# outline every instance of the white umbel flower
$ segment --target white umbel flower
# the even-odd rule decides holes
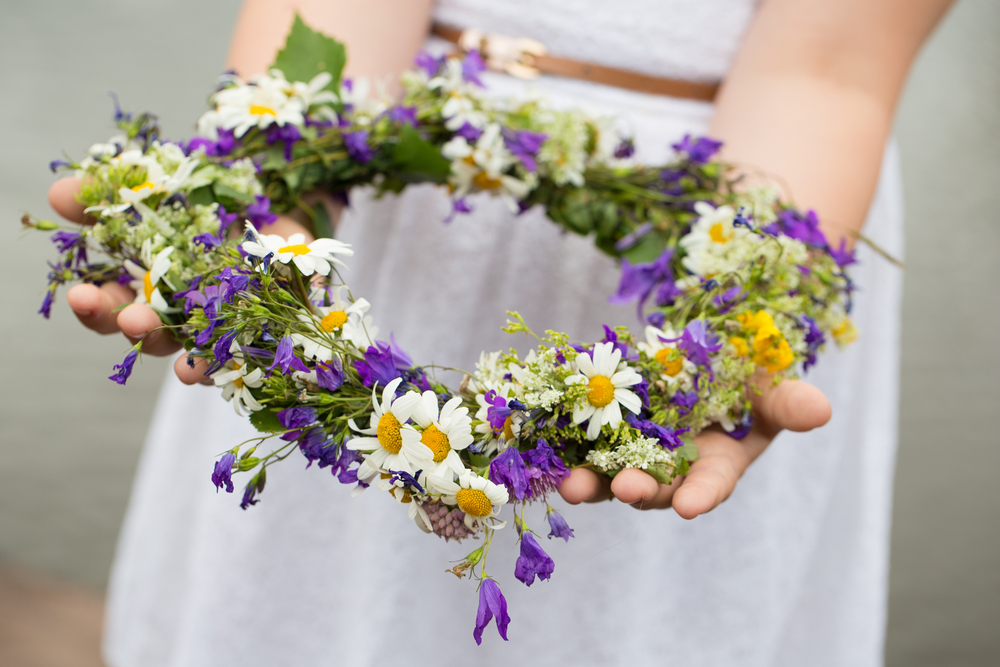
[[[457,396],[450,399],[439,411],[437,396],[433,391],[427,390],[421,396],[421,400],[412,415],[412,419],[421,427],[421,442],[433,452],[433,467],[424,471],[430,474],[445,475],[449,472],[460,473],[466,468],[457,453],[470,446],[474,441],[468,409],[461,406],[462,399]]]
[[[377,396],[377,387],[373,387],[372,397],[373,409],[369,429],[360,429],[353,420],[349,420],[350,428],[365,436],[352,438],[346,444],[346,448],[369,453],[358,469],[358,479],[367,480],[380,473],[387,473],[391,470],[407,472],[412,475],[418,470],[427,470],[433,462],[433,452],[421,442],[421,436],[408,421],[420,400],[420,395],[415,392],[409,392],[397,398],[394,392],[403,379],[397,378],[384,386],[381,403]]]
[[[507,489],[475,474],[470,470],[466,470],[456,476],[450,473],[443,476],[433,475],[428,478],[428,492],[433,496],[438,495],[445,505],[456,506],[465,514],[465,525],[474,531],[483,527],[502,528],[506,522],[497,522],[496,518],[504,504],[508,502],[509,496]]]
[[[243,250],[252,256],[262,259],[270,255],[271,261],[283,264],[293,263],[304,276],[311,276],[314,272],[325,276],[330,274],[333,264],[344,264],[335,255],[353,256],[353,251],[348,244],[330,238],[320,238],[308,244],[305,243],[305,235],[300,233],[293,234],[286,239],[278,235],[262,234],[248,221],[246,227],[256,240],[252,241],[245,241],[242,245]],[[263,271],[263,263],[257,269]]]
[[[597,439],[603,425],[608,425],[613,429],[618,427],[622,419],[621,406],[637,414],[641,411],[642,403],[638,395],[625,388],[642,382],[641,376],[621,360],[621,351],[614,348],[613,342],[595,344],[592,357],[582,352],[575,359],[579,372],[566,378],[566,384],[588,384],[587,397],[574,407],[573,424],[579,424],[590,419],[586,434],[589,440]]]
[[[246,412],[261,411],[262,407],[253,396],[249,389],[260,387],[263,382],[262,378],[263,372],[259,367],[248,373],[246,361],[239,355],[228,362],[225,367],[212,374],[211,378],[216,386],[223,389],[223,398],[227,401],[232,401],[236,413],[241,416]]]
[[[473,146],[463,137],[455,136],[442,147],[442,155],[451,161],[451,175],[449,182],[454,188],[453,197],[460,198],[472,191],[480,190],[501,196],[514,213],[518,210],[518,201],[522,200],[531,190],[533,183],[504,173],[518,162],[517,158],[507,149],[503,139],[501,126],[496,123],[490,123]]]
[[[128,286],[137,292],[134,303],[143,303],[148,304],[155,310],[161,313],[177,312],[177,308],[170,308],[159,290],[159,285],[161,281],[174,291],[174,287],[166,277],[171,267],[170,256],[175,249],[171,246],[163,249],[153,258],[151,251],[151,239],[146,239],[140,250],[140,259],[145,266],[141,266],[130,260],[125,260],[124,267],[133,279]]]

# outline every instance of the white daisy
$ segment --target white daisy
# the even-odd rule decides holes
[[[302,101],[303,106],[306,110],[315,105],[319,105],[338,102],[337,96],[331,91],[325,89],[332,80],[332,75],[328,72],[321,72],[312,78],[309,83],[298,81],[290,83],[291,94]]]
[[[637,347],[643,353],[661,364],[662,368],[660,378],[672,386],[678,383],[687,384],[697,372],[697,366],[683,355],[682,351],[678,349],[675,342],[665,342],[665,339],[675,339],[679,337],[671,328],[663,330],[648,324],[645,329],[646,341],[638,343]]]
[[[428,478],[428,491],[433,495],[439,495],[441,501],[447,505],[456,506],[465,514],[465,525],[472,530],[477,530],[481,527],[501,528],[507,523],[494,521],[503,505],[509,501],[509,495],[507,489],[477,475],[470,470],[465,470],[456,476],[450,473],[444,476],[433,475]]]
[[[378,329],[372,324],[372,318],[364,316],[370,307],[369,302],[362,298],[352,302],[348,299],[346,286],[340,285],[330,291],[330,306],[317,306],[315,315],[299,314],[298,319],[317,328],[317,335],[291,334],[292,341],[303,347],[304,357],[322,361],[329,361],[333,355],[333,349],[330,343],[330,338],[337,338],[349,341],[357,348],[365,350],[372,345]]]
[[[271,255],[271,261],[283,264],[293,263],[305,277],[316,273],[329,276],[333,263],[343,265],[334,255],[353,255],[353,251],[348,244],[330,238],[320,238],[308,244],[305,243],[305,235],[300,233],[293,234],[287,239],[278,235],[260,234],[252,224],[247,220],[246,227],[256,240],[243,242],[242,249],[250,255],[261,258]],[[263,263],[257,269],[263,271]]]
[[[345,444],[347,448],[369,453],[358,469],[359,479],[367,480],[382,472],[388,473],[389,470],[404,471],[412,475],[418,470],[425,470],[432,466],[434,453],[421,442],[421,436],[412,425],[407,423],[420,400],[420,395],[415,392],[409,392],[397,398],[394,392],[403,379],[397,378],[385,386],[380,403],[377,397],[377,388],[373,387],[372,397],[373,411],[368,429],[360,429],[353,419],[349,420],[350,427],[357,432],[370,437],[354,437]]]
[[[433,452],[433,466],[424,472],[429,474],[446,475],[448,470],[460,474],[466,468],[457,453],[470,446],[474,440],[467,408],[461,407],[462,399],[457,396],[450,399],[439,411],[437,395],[433,391],[427,390],[421,396],[421,400],[412,415],[412,419],[421,427],[421,442]]]
[[[291,96],[293,89],[280,70],[271,70],[268,75],[259,75],[252,78],[248,84],[233,76],[235,84],[214,94],[211,99],[217,107],[203,116],[198,123],[200,133],[213,140],[218,139],[217,128],[233,130],[235,137],[241,137],[252,128],[265,129],[273,124],[280,126],[290,124],[300,127],[304,125],[304,113],[306,106],[301,98]]]
[[[227,363],[225,367],[212,374],[211,378],[216,386],[223,389],[223,398],[228,401],[232,401],[236,413],[242,417],[244,411],[251,412],[261,410],[262,406],[257,402],[250,391],[251,388],[259,388],[262,384],[263,370],[258,367],[248,373],[245,361],[241,355],[237,355]]]
[[[717,208],[706,202],[696,202],[694,208],[699,217],[692,227],[689,233],[682,237],[678,244],[685,250],[686,255],[682,261],[683,265],[694,274],[707,277],[712,274],[737,268],[743,260],[742,253],[737,253],[740,257],[734,257],[732,263],[723,260],[733,247],[733,242],[751,233],[744,227],[736,227],[732,224],[736,217],[736,211],[730,206],[721,206]]]
[[[528,180],[522,180],[504,173],[518,162],[517,158],[506,149],[499,124],[493,123],[487,126],[474,146],[461,136],[454,137],[442,147],[442,155],[451,161],[451,175],[449,182],[454,189],[453,197],[460,198],[474,190],[482,190],[504,198],[513,212],[518,211],[518,201],[524,198],[531,190],[533,183]]]
[[[171,267],[170,256],[174,250],[173,246],[162,249],[154,258],[151,253],[151,238],[143,242],[140,252],[140,259],[145,267],[130,260],[125,260],[124,267],[133,278],[129,285],[136,293],[135,303],[147,303],[155,310],[162,313],[177,312],[178,308],[170,308],[161,293],[158,286],[161,281],[173,291],[177,291],[166,276]]]
[[[586,434],[588,439],[593,440],[599,436],[602,426],[609,425],[612,429],[617,428],[622,419],[621,406],[638,415],[642,406],[641,399],[633,392],[625,388],[642,382],[641,376],[624,362],[619,363],[621,359],[621,351],[614,348],[613,342],[595,344],[593,351],[593,360],[589,354],[581,353],[575,358],[579,373],[570,376],[565,380],[566,384],[587,384],[588,388],[587,397],[574,407],[573,423],[578,424],[590,419]]]

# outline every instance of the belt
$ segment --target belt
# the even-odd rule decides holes
[[[436,23],[432,27],[433,34],[457,45],[463,53],[473,50],[478,50],[489,68],[496,71],[502,71],[521,79],[534,79],[542,73],[585,80],[592,82],[647,93],[707,101],[713,101],[719,84],[708,84],[648,75],[632,71],[549,55],[544,45],[534,39],[518,38],[471,29],[461,29]]]

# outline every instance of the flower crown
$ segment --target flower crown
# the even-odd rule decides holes
[[[449,539],[484,538],[451,572],[480,579],[476,642],[493,617],[504,640],[510,616],[497,583],[486,573],[486,555],[505,505],[511,504],[521,548],[514,575],[527,585],[551,575],[555,564],[539,545],[523,511],[526,504],[543,504],[550,536],[569,540],[574,532],[546,500],[575,466],[612,476],[626,468],[641,468],[663,484],[684,473],[699,454],[691,437],[713,423],[740,439],[751,429],[750,376],[763,368],[776,380],[810,368],[828,339],[847,344],[857,335],[849,317],[852,284],[844,269],[855,260],[850,252],[829,245],[813,212],[803,214],[781,201],[772,187],[739,189],[715,156],[719,142],[685,135],[669,165],[647,167],[634,161],[632,140],[622,137],[614,120],[551,108],[541,101],[502,101],[485,96],[480,76],[485,67],[475,51],[462,58],[419,55],[416,69],[403,75],[405,95],[399,104],[369,96],[360,83],[341,79],[345,47],[309,28],[298,18],[272,70],[246,81],[227,73],[198,124],[199,136],[183,144],[161,140],[154,116],[115,112],[119,135],[91,147],[83,161],[51,164],[83,176],[81,199],[96,225],[67,228],[25,216],[26,225],[51,232],[58,251],[41,311],[47,318],[57,287],[70,281],[128,283],[194,358],[207,359],[210,377],[238,414],[247,414],[261,436],[231,448],[216,461],[211,478],[216,487],[234,492],[233,473],[249,475],[240,506],[258,503],[269,467],[298,452],[359,493],[371,487],[391,495],[421,530]],[[540,205],[553,222],[574,233],[593,236],[596,247],[621,260],[621,282],[612,302],[635,303],[646,330],[638,338],[625,327],[605,327],[602,341],[579,343],[556,331],[536,336],[514,312],[505,331],[533,335],[539,345],[527,353],[485,352],[457,389],[438,382],[433,368],[415,363],[393,339],[381,340],[365,299],[355,296],[338,271],[351,248],[330,238],[332,227],[324,208],[307,205],[305,194],[318,189],[346,194],[355,185],[370,184],[383,194],[426,182],[442,184],[451,196],[453,216],[473,210],[476,194],[501,197],[514,215]],[[305,210],[319,239],[266,234],[277,213]],[[140,341],[110,377],[124,385],[142,348]]]

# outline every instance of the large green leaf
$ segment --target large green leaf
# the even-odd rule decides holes
[[[663,251],[666,246],[666,238],[655,232],[650,232],[645,235],[634,245],[623,253],[622,255],[634,264],[651,262],[657,259]]]
[[[421,137],[415,128],[405,124],[401,130],[399,142],[395,146],[392,157],[392,167],[398,177],[407,182],[431,182],[442,183],[446,181],[450,171],[450,163],[441,154],[439,149]]]
[[[300,15],[296,13],[295,18],[284,47],[277,55],[273,67],[281,70],[288,81],[301,81],[308,82],[319,73],[328,72],[333,76],[332,80],[326,88],[339,95],[341,75],[346,61],[346,51],[344,45],[332,38],[312,29],[304,23]]]
[[[282,432],[286,430],[284,426],[279,421],[276,412],[268,409],[253,412],[250,416],[249,421],[258,431],[266,433]]]

